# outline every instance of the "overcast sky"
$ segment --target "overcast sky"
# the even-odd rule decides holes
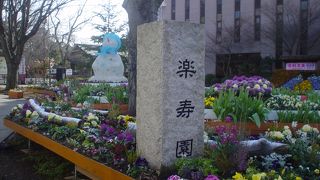
[[[93,24],[97,23],[101,23],[98,17],[94,17],[91,22],[89,22],[83,26],[82,26],[81,30],[75,33],[75,39],[76,43],[80,43],[93,44],[93,43],[94,42],[90,41],[90,36],[102,34],[95,30]],[[90,17],[94,15],[94,12],[98,12],[102,11],[101,4],[109,1],[93,0],[87,0],[82,19],[83,18]],[[73,16],[85,1],[86,0],[77,0],[73,2],[69,4],[68,4],[66,8],[64,8],[60,15],[61,19],[67,21],[67,18]],[[126,19],[128,19],[126,11],[122,8],[122,4],[123,0],[111,0],[111,2],[117,5],[117,7],[116,11],[120,12],[119,17],[121,20],[120,25],[122,22],[129,21]]]

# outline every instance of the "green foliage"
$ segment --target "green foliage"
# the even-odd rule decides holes
[[[90,97],[90,91],[92,87],[87,85],[85,85],[83,86],[77,90],[74,96],[73,95],[73,100],[77,103],[82,103],[86,100],[89,95]]]
[[[199,171],[205,176],[206,176],[210,174],[216,174],[218,171],[216,167],[215,168],[214,163],[212,159],[204,158],[180,158],[182,159],[178,159],[175,163],[175,168],[177,169],[178,173],[178,175],[186,178],[190,178],[190,175],[191,171]]]
[[[313,111],[309,108],[307,107],[303,107],[305,108],[300,109],[297,111],[281,111],[277,112],[278,114],[279,122],[286,123],[290,123],[294,121],[301,123],[320,123],[320,116],[318,112],[319,111]]]
[[[205,95],[206,99],[208,97],[216,97],[218,94],[218,92],[213,89],[215,88],[212,87],[208,87],[210,88],[206,88],[205,91]]]
[[[108,113],[108,117],[111,119],[117,119],[118,116],[121,115],[120,106],[117,104],[112,104],[112,108],[111,109]]]
[[[73,99],[76,103],[82,103],[86,101],[90,103],[97,103],[98,101],[99,100],[95,99],[89,96],[98,96],[102,97],[103,96],[107,97],[108,101],[111,103],[127,104],[129,100],[128,99],[128,90],[126,86],[117,86],[113,87],[108,84],[100,84],[97,86],[87,85],[83,86],[76,91],[74,96]]]
[[[213,104],[214,110],[218,117],[218,119],[222,120],[226,118],[226,116],[231,116],[235,122],[237,121],[241,122],[242,121],[246,122],[246,121],[250,120],[256,124],[258,126],[260,126],[261,122],[265,120],[265,114],[267,113],[267,109],[265,108],[263,100],[259,97],[250,97],[248,92],[242,89],[243,90],[240,90],[238,95],[236,95],[233,91],[229,90],[230,91],[222,92],[220,93],[218,98],[216,98]]]
[[[58,156],[51,153],[47,151],[36,151],[38,152],[33,152],[32,154],[23,160],[25,160],[32,161],[34,165],[33,166],[37,174],[41,175],[42,176],[46,178],[44,179],[64,179],[62,178],[68,174],[68,173],[72,171],[73,165],[69,162]]]
[[[121,103],[124,104],[128,104],[129,99],[128,98],[128,92],[127,87],[123,86],[117,86],[110,88],[110,89],[107,93],[106,91],[106,96],[109,101],[109,102],[121,104]]]

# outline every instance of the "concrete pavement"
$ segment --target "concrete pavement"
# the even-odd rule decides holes
[[[7,95],[0,94],[0,142],[2,142],[12,131],[4,126],[3,124],[3,120],[6,115],[8,115],[12,108],[16,105],[20,103],[24,103],[25,101],[25,99],[9,99]]]

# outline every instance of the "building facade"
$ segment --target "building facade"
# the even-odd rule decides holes
[[[320,55],[320,0],[165,0],[159,9],[158,16],[160,20],[164,20],[187,21],[193,23],[204,23],[206,32],[206,74],[226,74],[228,70],[226,67],[231,62],[235,67],[250,64],[254,69],[259,59],[268,57],[275,58],[282,56],[305,55]]]

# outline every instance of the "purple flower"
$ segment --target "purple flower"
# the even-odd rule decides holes
[[[213,175],[209,175],[204,179],[207,180],[220,180],[217,176]]]
[[[117,136],[118,140],[121,141],[125,140],[126,136],[124,133],[119,133]]]
[[[115,129],[112,127],[108,126],[106,131],[107,131],[108,134],[111,135],[115,133]]]
[[[128,132],[126,132],[125,135],[125,139],[126,143],[134,142],[133,141],[134,139],[132,134]]]
[[[100,130],[104,132],[107,130],[108,126],[108,125],[104,123],[100,125]]]
[[[229,123],[232,122],[233,118],[230,116],[226,116],[225,118],[225,122]]]
[[[148,165],[148,163],[146,159],[144,158],[139,157],[139,159],[138,157],[135,163],[136,166],[147,167]]]
[[[26,102],[23,106],[23,110],[32,110],[32,107],[29,102]]]

